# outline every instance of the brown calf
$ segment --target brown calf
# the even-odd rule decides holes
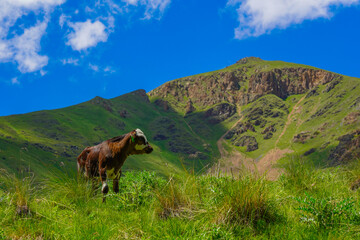
[[[104,196],[110,191],[106,182],[107,178],[113,179],[113,190],[115,193],[119,193],[119,181],[121,174],[121,168],[129,155],[150,153],[154,150],[148,142],[146,137],[140,129],[136,129],[127,134],[109,139],[95,146],[90,147],[86,147],[78,157],[77,159],[78,173],[84,173],[87,178],[93,179],[100,176],[102,184],[102,192]],[[105,201],[105,196],[103,200]]]

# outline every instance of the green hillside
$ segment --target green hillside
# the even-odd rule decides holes
[[[268,154],[276,150],[288,153],[278,155],[271,163],[285,163],[294,155],[303,155],[309,161],[328,166],[349,162],[358,156],[358,135],[355,131],[360,128],[360,79],[344,76],[304,65],[274,61],[266,61],[256,58],[245,58],[224,69],[170,81],[148,93],[140,90],[111,99],[95,98],[87,102],[61,109],[0,117],[0,167],[17,172],[30,169],[40,175],[49,175],[49,168],[65,168],[75,170],[76,157],[84,147],[93,145],[112,137],[126,133],[136,128],[142,128],[155,150],[152,154],[144,156],[131,156],[124,165],[125,169],[155,170],[164,176],[187,169],[204,172],[221,158],[226,162],[236,153],[256,162],[266,161]],[[225,148],[228,155],[221,154],[219,146]],[[237,168],[231,164],[227,166]]]
[[[277,61],[266,61],[256,58],[245,58],[224,69],[170,81],[148,93],[139,90],[111,99],[96,97],[87,102],[61,109],[0,117],[0,227],[0,239],[359,239],[360,227],[360,163],[360,79],[341,75],[308,66]],[[136,128],[143,130],[154,149],[151,154],[129,157],[125,163],[119,195],[110,191],[104,204],[101,192],[76,174],[76,158],[83,148],[131,131]]]

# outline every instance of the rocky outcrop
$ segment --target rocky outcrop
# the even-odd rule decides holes
[[[262,59],[258,57],[247,57],[243,58],[237,61],[236,64],[246,64],[250,62],[257,61],[261,61]]]
[[[320,84],[325,84],[335,79],[338,75],[328,72],[322,70],[318,70],[305,68],[285,68],[283,69],[275,69],[271,71],[265,72],[260,72],[256,74],[251,76],[249,80],[249,87],[248,92],[250,95],[250,99],[254,100],[261,96],[268,94],[273,94],[283,99],[284,99],[290,95],[297,94],[303,94],[308,90],[313,88]]]
[[[268,126],[261,132],[263,135],[263,139],[268,140],[266,139],[271,139],[273,137],[273,133],[276,132],[275,124],[273,124]]]
[[[113,111],[112,106],[112,102],[110,100],[102,98],[98,96],[96,96],[96,97],[90,100],[89,103],[94,105],[99,106],[112,113]]]
[[[168,102],[164,100],[160,99],[158,99],[154,101],[154,104],[162,108],[162,110],[166,111],[166,112],[170,110],[171,108]]]
[[[326,93],[330,91],[337,85],[340,83],[339,79],[335,79],[337,80],[334,80],[327,84],[325,90],[324,88],[323,93]]]
[[[353,124],[359,121],[360,119],[360,111],[355,111],[357,112],[352,112],[345,117],[344,120],[345,125],[348,125]]]
[[[146,91],[144,89],[140,89],[135,91],[134,91],[130,93],[129,94],[129,95],[136,96],[136,98],[140,100],[145,102],[150,103],[150,101],[147,94],[146,95]]]
[[[312,138],[312,136],[311,132],[307,131],[303,131],[305,132],[302,132],[298,134],[293,137],[293,142],[297,143],[301,143],[303,144],[308,140],[311,138]]]
[[[129,118],[130,116],[129,112],[128,111],[124,109],[125,110],[119,110],[118,112],[120,116],[120,117],[125,118]]]
[[[240,135],[248,131],[256,132],[255,131],[255,129],[253,125],[249,122],[240,122],[230,131],[225,135],[225,139],[230,139],[235,136]]]
[[[251,136],[243,136],[238,139],[235,139],[234,143],[232,143],[236,146],[240,146],[242,147],[246,146],[246,150],[247,152],[256,151],[254,150],[258,149],[258,144],[255,137]]]
[[[340,75],[321,70],[301,67],[295,68],[286,68],[266,70],[262,70],[262,65],[255,65],[244,64],[253,61],[263,62],[260,59],[248,58],[242,60],[237,64],[237,68],[232,68],[232,70],[214,72],[210,74],[198,75],[175,80],[167,83],[149,92],[150,96],[164,99],[169,98],[177,100],[171,104],[178,104],[187,107],[183,111],[189,110],[189,99],[192,104],[197,106],[198,110],[206,109],[207,107],[225,102],[238,105],[245,105],[267,94],[273,94],[283,99],[294,94],[301,94],[313,89],[309,96],[319,94],[316,86],[329,83],[327,86],[329,92],[340,80]]]
[[[221,122],[225,120],[230,117],[236,113],[236,107],[230,104],[226,103],[221,103],[223,104],[215,105],[217,106],[211,108],[205,112],[204,116],[207,121],[212,124],[216,124]]]
[[[192,101],[190,99],[187,103],[185,110],[185,115],[189,114],[196,110],[196,109],[193,105]]]
[[[333,150],[329,156],[329,159],[332,165],[337,165],[350,162],[352,160],[360,159],[360,129],[357,130],[349,134],[344,135],[338,138],[339,143],[335,149]]]
[[[304,153],[304,156],[307,156],[315,152],[316,152],[316,148],[312,148],[310,149]]]

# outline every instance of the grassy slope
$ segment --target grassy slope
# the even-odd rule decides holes
[[[109,100],[102,99],[100,104],[92,104],[91,101],[70,107],[56,110],[35,112],[27,114],[9,116],[0,118],[0,167],[10,170],[21,171],[29,168],[40,175],[47,175],[49,167],[59,169],[62,164],[64,168],[75,169],[76,157],[85,146],[90,146],[109,138],[126,133],[136,128],[142,129],[146,134],[155,150],[152,154],[140,156],[130,156],[125,165],[124,169],[139,169],[154,170],[165,175],[175,172],[182,171],[183,167],[199,170],[203,169],[211,160],[209,156],[214,156],[218,154],[215,147],[216,138],[220,133],[216,134],[212,141],[205,140],[209,135],[204,136],[194,133],[189,127],[182,115],[172,111],[166,112],[154,104],[146,101],[137,95],[131,93]],[[187,154],[169,151],[169,142],[176,136],[175,142],[184,143],[197,151],[204,152],[206,156],[203,160],[199,159],[189,159]],[[167,129],[163,128],[163,134],[168,134],[170,139],[154,141],[152,137],[164,127],[159,120],[166,117],[175,123],[174,133],[171,137]],[[213,145],[208,151],[204,150],[203,143],[209,143]],[[103,105],[103,101],[113,109],[109,112]],[[125,118],[121,117],[119,112],[126,110],[127,114]],[[181,150],[183,146],[175,146]]]
[[[149,104],[130,93],[110,100],[113,113],[101,106],[85,103],[63,109],[0,118],[0,168],[19,170],[29,167],[40,175],[50,177],[46,182],[40,178],[29,186],[29,179],[17,179],[6,175],[0,182],[0,234],[0,239],[14,238],[79,239],[227,239],[358,239],[360,234],[359,191],[351,191],[349,187],[360,175],[360,165],[354,165],[323,169],[315,168],[337,143],[337,137],[360,127],[359,122],[348,125],[344,124],[344,117],[352,112],[359,111],[360,80],[344,76],[343,80],[330,92],[322,92],[327,86],[321,86],[315,91],[319,94],[304,99],[299,105],[299,109],[284,134],[279,140],[278,147],[293,149],[294,153],[281,161],[287,172],[274,182],[260,180],[253,176],[241,175],[238,180],[219,177],[186,175],[183,171],[179,157],[184,159],[185,165],[199,170],[210,160],[187,159],[185,155],[168,151],[170,139],[158,141],[151,140],[157,132],[168,130],[161,120],[168,118],[175,122],[174,137],[182,139],[211,156],[217,157],[216,140],[240,118],[237,114],[219,124],[211,125],[204,121],[201,110],[184,118],[182,112],[165,112],[153,103],[154,97]],[[136,173],[127,172],[121,182],[121,195],[110,194],[107,204],[101,204],[101,195],[92,193],[87,184],[77,180],[73,172],[75,165],[75,156],[67,157],[62,152],[75,155],[85,146],[131,130],[137,127],[142,128],[155,148],[154,154],[129,158],[124,167],[128,169],[141,169],[156,170],[162,177],[144,172]],[[267,117],[268,124],[275,123],[277,130],[272,138],[267,140],[262,139],[261,126],[255,126],[256,132],[245,133],[257,137],[260,149],[246,154],[251,157],[258,158],[274,147],[287,119],[287,115],[304,95],[291,96],[284,100],[269,95],[241,108],[241,113],[246,117],[250,110],[264,105],[263,100],[270,104],[283,103],[289,111],[279,110],[285,114],[278,118]],[[305,143],[292,143],[293,136],[303,131],[319,132]],[[16,208],[24,198],[32,212],[31,216],[21,217],[16,215]],[[268,69],[300,65],[279,62],[266,62],[256,67]],[[70,170],[69,176],[57,172],[62,160]],[[317,148],[316,152],[306,157],[296,158],[311,148]],[[117,112],[126,109],[130,116],[122,119]],[[208,153],[204,150],[203,143],[212,145]],[[236,70],[236,64],[225,69],[220,71]],[[326,149],[319,149],[326,142],[331,142]],[[244,151],[242,147],[236,148],[227,144],[228,148]],[[162,176],[176,174],[169,179]],[[39,143],[45,151],[33,143]],[[126,124],[121,131],[121,122]],[[80,149],[71,149],[72,144]],[[318,112],[318,117],[310,118]],[[319,130],[327,122],[326,128]],[[49,152],[46,146],[54,149]],[[326,106],[331,106],[326,112]]]
[[[0,118],[0,125],[5,127],[0,130],[0,133],[4,136],[1,140],[0,165],[12,169],[27,167],[29,164],[34,171],[42,174],[46,174],[46,166],[42,166],[49,164],[54,167],[59,167],[60,162],[64,163],[66,167],[75,169],[76,156],[80,153],[83,148],[111,137],[126,133],[136,128],[141,128],[145,133],[149,133],[149,128],[148,123],[161,114],[155,108],[131,96],[124,96],[126,97],[113,99],[113,113],[106,111],[103,107],[94,105],[89,103],[85,103],[62,109],[50,111],[44,111],[21,115],[12,116]],[[171,169],[176,172],[180,165],[176,155],[167,152],[163,153],[157,145],[152,143],[155,150],[153,154],[144,156],[134,156],[130,157],[125,165],[127,169],[139,169],[158,170],[164,174]],[[118,109],[126,109],[131,117],[122,119],[117,112]],[[34,146],[34,142],[46,147],[52,147],[51,151]],[[122,122],[126,125],[123,128],[117,124]],[[63,151],[66,151],[70,156],[64,156]],[[70,149],[68,146],[75,146],[78,148]],[[11,140],[6,137],[11,135]],[[30,144],[24,145],[25,141]]]
[[[342,80],[329,92],[324,91],[328,84],[319,86],[316,90],[316,94],[307,98],[299,104],[298,110],[294,115],[283,136],[279,139],[280,134],[283,130],[289,114],[296,103],[306,94],[300,95],[293,95],[284,100],[271,95],[265,96],[247,105],[241,107],[240,115],[245,115],[246,119],[242,122],[248,121],[249,115],[245,110],[259,107],[263,98],[267,103],[272,103],[281,102],[287,106],[288,111],[285,115],[273,119],[268,117],[268,127],[271,123],[275,123],[277,130],[271,139],[264,140],[261,132],[265,129],[255,125],[256,132],[247,131],[244,135],[255,136],[259,145],[259,149],[252,152],[245,152],[247,147],[238,147],[232,146],[232,148],[242,152],[250,157],[257,159],[262,157],[270,150],[274,148],[278,139],[277,147],[281,149],[289,149],[295,151],[281,162],[287,162],[294,155],[301,155],[312,148],[316,148],[316,152],[306,157],[308,159],[316,162],[320,164],[326,164],[326,160],[329,153],[338,143],[337,138],[354,130],[360,128],[360,120],[354,123],[349,125],[344,124],[344,118],[350,113],[360,111],[360,106],[357,102],[360,95],[360,79],[346,76],[342,76]],[[318,69],[313,67],[305,65],[278,61],[266,61],[258,59],[251,59],[246,63],[237,63],[221,70],[200,74],[189,77],[173,80],[184,84],[188,81],[194,81],[194,78],[204,76],[211,76],[225,72],[235,72],[239,69],[247,68],[245,75],[249,77],[257,71],[270,71],[274,69],[291,68],[300,68]],[[308,131],[312,134],[319,134],[310,139],[305,143],[293,143],[293,137],[299,133]],[[237,121],[238,116],[235,116],[223,122],[215,129],[221,132],[216,136],[221,136],[231,125]],[[181,104],[174,104],[180,108],[178,111],[183,111],[186,101]],[[323,144],[329,142],[328,146],[324,149],[320,149]],[[172,104],[172,96],[168,94],[168,101]],[[311,117],[315,114],[324,111],[320,116]],[[194,123],[194,129],[201,128],[198,124]],[[325,129],[319,130],[324,124],[328,124]],[[328,110],[323,110],[330,106]],[[203,109],[200,112],[207,110]]]
[[[65,168],[75,169],[75,158],[83,148],[114,136],[128,132],[135,128],[141,128],[147,135],[155,149],[151,155],[130,157],[124,167],[128,169],[140,169],[155,170],[167,176],[171,171],[181,171],[183,167],[201,170],[208,164],[216,161],[219,156],[216,141],[243,115],[247,118],[243,121],[248,121],[250,110],[263,105],[262,101],[275,104],[285,104],[288,111],[280,110],[275,107],[274,111],[280,111],[282,115],[276,118],[266,117],[267,126],[274,122],[277,130],[271,139],[264,140],[262,135],[263,127],[255,126],[255,133],[249,131],[245,134],[254,136],[259,144],[259,149],[245,154],[256,159],[264,155],[275,146],[276,140],[280,149],[288,148],[293,150],[295,155],[300,155],[314,147],[318,150],[306,158],[319,162],[326,157],[331,149],[337,145],[337,137],[360,127],[359,121],[351,125],[343,124],[344,117],[351,112],[359,111],[359,106],[354,104],[360,92],[360,79],[343,76],[342,82],[329,92],[322,92],[327,86],[321,86],[315,91],[319,94],[307,98],[298,106],[300,111],[293,116],[296,120],[291,122],[281,139],[278,138],[284,127],[288,116],[294,106],[303,96],[291,96],[284,100],[271,95],[265,96],[245,106],[237,107],[238,113],[223,122],[214,125],[208,123],[204,117],[204,111],[215,106],[208,106],[184,117],[184,109],[187,99],[182,102],[174,104],[170,93],[165,99],[174,107],[176,111],[165,111],[154,103],[158,96],[152,96],[149,103],[134,93],[127,94],[110,100],[100,99],[98,105],[91,101],[63,109],[37,112],[0,118],[0,167],[15,170],[25,169],[29,167],[42,175],[46,175],[48,166],[59,168],[64,162]],[[237,63],[226,68],[216,71],[179,79],[173,81],[183,85],[186,81],[200,81],[198,77],[215,75],[222,72],[234,72],[238,74],[237,69],[247,69],[244,73],[249,77],[257,71],[268,71],[278,68],[288,68],[293,67],[314,68],[309,66],[278,61],[265,61],[257,59],[250,59],[246,64]],[[329,125],[321,133],[304,144],[292,142],[293,136],[303,131],[316,132],[325,122]],[[193,152],[201,152],[202,157],[189,158],[189,153],[183,154],[190,149]],[[317,117],[311,118],[314,114],[330,105],[330,110]],[[156,134],[168,135],[166,140],[153,140]],[[125,119],[118,113],[125,110],[129,113]],[[230,147],[245,153],[245,147],[235,147]],[[326,142],[331,142],[324,150],[319,147]],[[108,111],[104,105],[109,105],[112,111]],[[175,146],[175,150],[171,151],[171,145]]]

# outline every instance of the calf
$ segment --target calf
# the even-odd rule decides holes
[[[148,142],[146,137],[140,129],[136,129],[127,134],[109,139],[95,146],[90,147],[86,147],[78,157],[77,160],[78,173],[84,173],[87,178],[93,179],[99,176],[102,183],[102,188],[101,190],[104,195],[103,201],[105,201],[105,196],[108,192],[109,188],[106,182],[107,178],[113,179],[113,191],[118,194],[119,190],[119,181],[121,174],[121,168],[129,155],[150,153],[154,150]]]

